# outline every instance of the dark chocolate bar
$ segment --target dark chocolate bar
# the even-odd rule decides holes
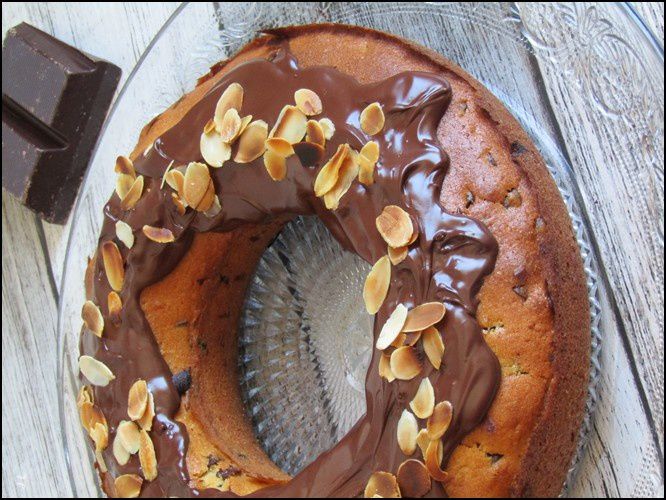
[[[3,43],[2,60],[2,185],[25,205],[50,222],[64,224],[70,212],[122,72],[117,66],[84,53],[27,24],[23,23],[9,30]]]

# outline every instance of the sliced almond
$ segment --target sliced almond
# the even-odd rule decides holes
[[[431,490],[432,486],[431,479],[427,468],[421,461],[414,459],[408,459],[399,466],[397,474],[397,479],[402,495],[407,498],[419,498],[424,496]]]
[[[421,382],[414,398],[410,403],[410,407],[416,416],[421,419],[427,419],[432,415],[435,404],[435,398],[434,389],[429,379],[426,377]]]
[[[376,342],[376,349],[383,350],[391,345],[400,333],[404,324],[408,310],[403,304],[398,304],[383,326]]]
[[[153,443],[150,437],[146,431],[142,430],[140,432],[140,437],[139,458],[144,478],[149,481],[154,480],[158,474],[156,457]]]
[[[99,470],[103,473],[106,473],[108,470],[102,451],[103,450],[95,450],[95,456],[98,466]]]
[[[142,195],[144,186],[144,180],[143,176],[139,175],[134,181],[132,185],[126,195],[121,201],[121,208],[124,210],[129,210],[135,207]]]
[[[266,148],[266,141],[268,134],[268,126],[266,122],[262,120],[258,120],[250,123],[241,135],[238,144],[238,149],[233,161],[240,163],[248,163],[260,157],[264,152]]]
[[[127,157],[123,156],[118,156],[116,160],[115,167],[115,172],[119,174],[123,174],[135,178],[136,176],[136,172],[134,168],[132,160]]]
[[[264,164],[267,171],[270,177],[275,181],[279,181],[283,180],[286,176],[287,170],[287,166],[286,159],[283,157],[278,155],[269,149],[264,155]]]
[[[219,198],[216,194],[214,197],[213,203],[210,208],[207,209],[204,213],[205,216],[211,218],[216,216],[220,213],[222,208],[221,205]]]
[[[388,248],[388,255],[390,260],[393,265],[397,265],[401,263],[407,256],[409,251],[408,246],[398,247],[399,248],[394,248],[389,245]]]
[[[330,119],[326,118],[321,118],[318,122],[321,126],[324,133],[325,140],[330,140],[333,136],[335,132],[335,127],[333,123]]]
[[[127,174],[121,174],[117,176],[115,189],[116,193],[121,201],[126,197],[131,188],[135,181],[135,178]]]
[[[83,403],[87,403],[94,404],[94,394],[91,387],[87,385],[83,385],[79,390],[77,397],[77,407],[80,408]]]
[[[390,345],[395,348],[401,347],[405,345],[406,337],[407,339],[406,334],[402,333],[400,333]],[[387,348],[386,353],[391,354],[393,350],[388,350]]]
[[[411,346],[404,346],[396,349],[391,355],[390,364],[391,370],[397,379],[402,380],[410,380],[417,376],[421,372],[422,364],[417,352],[415,348]]]
[[[231,146],[223,140],[221,136],[215,131],[208,133],[202,133],[200,140],[200,153],[205,162],[212,167],[218,168],[223,166],[223,164],[231,158]]]
[[[411,332],[424,330],[440,322],[444,316],[446,312],[444,304],[440,302],[429,302],[420,305],[410,310],[403,329],[404,332]]]
[[[184,215],[186,211],[186,206],[182,199],[175,193],[171,193],[171,197],[174,204],[176,208],[176,210],[180,215]]]
[[[79,410],[79,415],[82,427],[89,433],[92,425],[98,421],[105,422],[103,415],[99,409],[92,402],[84,401],[78,406]]]
[[[376,226],[379,232],[388,245],[392,247],[397,248],[407,245],[414,231],[412,221],[410,217],[405,210],[395,205],[387,205],[376,219]]]
[[[408,243],[408,246],[412,245],[418,238],[419,233],[418,231],[418,227],[414,227],[414,231]]]
[[[146,408],[142,416],[136,421],[140,428],[146,431],[150,431],[152,428],[153,420],[155,416],[155,409],[154,398],[152,392],[148,391],[148,399],[147,403]]]
[[[361,155],[368,159],[373,164],[377,162],[379,158],[379,144],[375,141],[368,141],[362,148],[359,153]]]
[[[434,327],[429,327],[422,332],[422,342],[425,353],[433,367],[438,370],[440,368],[443,356],[445,351],[445,347],[440,332]]]
[[[88,299],[83,305],[81,314],[85,327],[98,337],[102,337],[104,326],[104,319],[98,306]]]
[[[274,154],[283,158],[287,158],[294,154],[294,149],[291,143],[286,140],[282,138],[277,137],[273,137],[266,140],[266,149]]]
[[[237,110],[233,108],[229,108],[225,113],[218,131],[222,140],[230,145],[237,138],[241,130],[242,122],[241,118]]]
[[[364,285],[363,296],[366,308],[369,314],[376,314],[385,300],[389,288],[391,276],[391,265],[387,255],[379,259],[373,266],[365,281]]]
[[[206,212],[213,205],[216,194],[215,193],[215,188],[211,178],[211,180],[208,185],[208,187],[203,197],[197,206],[193,207],[196,210],[200,212]]]
[[[79,368],[81,372],[89,381],[93,385],[105,387],[111,381],[115,379],[114,375],[108,367],[103,363],[88,355],[84,355],[79,358]]]
[[[210,172],[206,164],[195,162],[191,162],[187,167],[184,178],[184,183],[182,196],[187,205],[195,208],[199,206],[210,187],[211,182]]]
[[[107,448],[108,444],[108,436],[109,438],[108,428],[105,424],[98,422],[91,426],[89,433],[91,438],[95,444],[96,450],[103,450]]]
[[[430,441],[424,459],[426,467],[432,479],[441,482],[446,481],[448,477],[447,473],[441,469],[442,453],[442,446],[441,442],[438,438],[437,440]]]
[[[325,133],[320,123],[314,120],[308,120],[306,124],[306,141],[308,142],[317,144],[324,147],[326,140]]]
[[[146,380],[139,379],[130,387],[128,398],[128,415],[133,420],[137,420],[144,414],[148,401],[148,390]]]
[[[151,240],[158,243],[169,243],[175,241],[175,238],[173,234],[169,229],[165,228],[144,225],[142,229],[143,232],[146,237]]]
[[[288,105],[283,107],[272,130],[268,137],[277,137],[282,138],[293,144],[301,141],[306,132],[306,128],[307,118],[305,114],[295,106]]]
[[[298,109],[308,116],[319,115],[322,111],[322,103],[320,97],[313,91],[309,89],[299,89],[294,94],[294,99]]]
[[[417,436],[417,444],[424,458],[429,444],[430,444],[430,439],[426,429],[420,429]]]
[[[123,445],[117,433],[113,441],[112,450],[114,457],[119,465],[126,465],[129,460],[131,455]]]
[[[428,437],[432,440],[439,440],[446,432],[451,422],[453,414],[453,407],[449,401],[442,401],[435,406],[431,416],[430,417],[427,422]]]
[[[375,102],[366,107],[361,113],[360,120],[361,129],[368,135],[375,135],[383,129],[385,121],[384,113],[379,103]]]
[[[101,251],[105,270],[109,284],[114,291],[121,291],[124,283],[124,264],[119,250],[116,244],[111,241],[107,241],[102,244]]]
[[[411,455],[416,451],[417,445],[418,423],[414,415],[409,410],[404,409],[397,425],[397,442],[402,452],[407,455]]]
[[[404,345],[415,346],[418,341],[421,337],[422,332],[410,332],[408,333],[402,333],[402,335],[405,335]]]
[[[204,126],[203,132],[206,134],[209,134],[216,130],[216,127],[214,119],[209,119]]]
[[[134,422],[122,420],[118,425],[116,432],[116,439],[119,439],[123,447],[128,453],[133,454],[137,453],[139,451],[140,441],[140,430]]]
[[[382,353],[379,360],[379,375],[390,383],[396,379],[392,372],[390,368],[390,355]]]
[[[118,293],[112,290],[109,293],[107,297],[107,305],[109,317],[113,323],[119,323],[120,317],[122,310],[122,301]]]
[[[216,105],[216,108],[214,114],[214,121],[218,131],[222,129],[224,117],[229,109],[234,109],[239,112],[242,108],[244,92],[243,87],[237,83],[231,83],[222,94]]]
[[[240,129],[238,133],[238,137],[244,132],[247,127],[252,121],[253,116],[251,114],[241,118],[241,125]]]
[[[335,153],[327,163],[320,170],[315,180],[314,186],[315,196],[320,197],[332,190],[338,181],[339,171],[345,159],[349,153],[350,149],[347,144],[340,144]]]
[[[339,169],[337,182],[331,190],[324,195],[324,202],[327,209],[331,210],[335,210],[339,207],[339,203],[342,198],[347,192],[351,186],[354,180],[358,176],[359,167],[354,154],[348,154]]]
[[[133,232],[131,228],[128,224],[120,220],[115,223],[116,233],[116,237],[129,249],[131,249],[134,243],[134,237]]]
[[[401,498],[401,493],[396,478],[393,474],[387,472],[377,471],[370,476],[364,492],[364,498]]]
[[[171,170],[165,174],[165,180],[167,184],[179,194],[183,193],[184,184],[185,180],[184,174],[179,170]]]
[[[133,474],[125,474],[117,477],[114,481],[115,494],[120,498],[137,498],[140,494],[143,480],[140,476]]]
[[[359,157],[358,159],[360,168],[359,175],[359,181],[365,185],[370,185],[374,183],[374,172],[376,163],[379,157],[379,147],[377,142],[373,141],[370,141],[365,144],[359,153]]]

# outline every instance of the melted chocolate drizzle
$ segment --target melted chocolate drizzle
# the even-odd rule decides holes
[[[484,277],[492,271],[499,248],[485,225],[469,217],[447,213],[438,201],[450,160],[437,139],[437,128],[452,98],[448,81],[433,73],[405,72],[366,86],[331,67],[300,68],[285,46],[279,48],[273,60],[251,60],[230,71],[173,127],[156,140],[148,154],[135,160],[135,169],[146,177],[145,193],[133,211],[123,211],[115,194],[105,207],[105,218],[99,243],[115,238],[115,222],[122,219],[134,229],[137,239],[131,251],[119,244],[126,266],[122,318],[117,326],[108,321],[103,338],[84,333],[80,351],[105,363],[118,377],[106,387],[94,387],[95,400],[108,419],[112,440],[118,423],[126,417],[127,393],[135,379],[145,378],[154,396],[157,416],[151,433],[158,460],[159,477],[143,486],[142,496],[230,496],[216,490],[191,490],[185,460],[188,441],[186,427],[175,420],[181,399],[139,304],[140,292],[169,273],[186,253],[195,232],[230,230],[248,223],[263,223],[284,215],[317,215],[345,249],[374,264],[388,249],[375,227],[375,219],[386,204],[404,207],[418,227],[419,237],[402,263],[393,267],[389,294],[375,320],[374,338],[390,313],[400,301],[409,307],[435,300],[444,302],[448,313],[438,326],[446,347],[442,367],[438,372],[425,360],[422,375],[410,381],[387,382],[378,376],[379,351],[375,350],[366,379],[367,413],[343,439],[284,485],[271,486],[255,494],[261,496],[356,496],[376,469],[395,473],[405,457],[397,446],[396,427],[400,414],[412,398],[422,377],[430,377],[437,401],[449,400],[454,407],[453,420],[443,439],[445,463],[462,438],[483,421],[500,383],[499,361],[487,345],[475,317],[478,302],[476,295]],[[324,115],[332,120],[337,130],[326,146],[325,162],[342,142],[358,150],[370,139],[379,142],[380,154],[373,186],[354,183],[335,212],[327,210],[312,190],[319,167],[303,167],[296,156],[289,157],[287,180],[272,182],[260,159],[241,166],[230,161],[222,168],[210,169],[222,209],[213,219],[191,210],[180,216],[172,202],[169,188],[160,189],[162,175],[173,160],[175,167],[200,160],[199,137],[222,92],[232,82],[241,83],[246,93],[242,113],[273,125],[283,105],[292,103],[295,89],[310,88],[322,98]],[[359,113],[375,100],[381,104],[387,120],[383,131],[371,138],[360,130]],[[106,298],[110,290],[101,259],[97,259],[93,279],[93,298],[107,317]],[[168,246],[150,241],[140,231],[144,224],[169,228],[177,240]],[[126,473],[141,473],[136,454],[124,467],[117,464],[109,447],[104,453],[110,472],[107,478]],[[443,496],[443,486],[434,482],[429,496]]]

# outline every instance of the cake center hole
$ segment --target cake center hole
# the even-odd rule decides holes
[[[370,266],[356,255],[343,250],[317,217],[301,217],[288,224],[262,256],[248,289],[240,326],[239,359],[241,394],[258,440],[270,458],[287,473],[294,475],[340,441],[366,412],[365,379],[372,352],[372,334],[373,318],[365,310],[362,294],[363,285]]]

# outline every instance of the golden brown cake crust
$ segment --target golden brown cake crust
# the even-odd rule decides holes
[[[453,478],[446,488],[450,496],[557,496],[575,447],[585,401],[589,363],[589,312],[584,272],[568,213],[555,184],[532,141],[503,105],[484,87],[456,65],[432,51],[405,40],[365,28],[330,24],[292,27],[275,30],[249,44],[235,57],[217,67],[198,87],[145,127],[133,155],[137,155],[174,124],[230,69],[249,58],[269,56],[275,38],[286,38],[300,65],[331,65],[363,82],[379,80],[405,70],[425,70],[445,75],[453,87],[453,100],[439,128],[439,137],[452,160],[440,200],[448,210],[469,215],[485,223],[498,241],[500,252],[494,272],[487,278],[479,294],[478,320],[485,329],[487,343],[496,353],[502,366],[502,384],[485,423],[468,436],[454,453],[447,467]],[[158,294],[159,283],[142,295],[142,303],[158,341],[165,342],[170,331],[151,313],[150,294]],[[173,371],[188,365],[181,350],[164,347],[162,352]],[[215,427],[201,424],[202,433],[219,449],[222,445]],[[270,465],[257,460],[257,470],[271,471]],[[188,463],[203,459],[188,455]]]

